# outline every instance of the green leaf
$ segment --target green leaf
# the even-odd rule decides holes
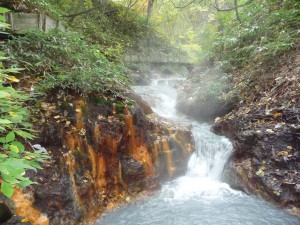
[[[20,152],[24,152],[25,148],[23,144],[17,141],[14,141],[9,144],[17,146]]]
[[[15,138],[15,133],[12,131],[6,135],[6,142],[12,142]]]
[[[2,181],[1,188],[2,193],[6,196],[10,198],[12,197],[14,190],[13,185],[4,181]]]
[[[22,122],[21,125],[25,127],[32,127],[32,124],[27,122]]]
[[[28,163],[27,164],[32,166],[38,169],[42,169],[42,168],[37,162],[33,161],[28,161]]]
[[[23,116],[21,115],[13,115],[15,116],[11,116],[11,119],[10,117],[11,122],[16,123],[21,123],[22,119],[23,121]]]
[[[18,153],[11,151],[10,150],[9,155],[10,157],[15,158],[19,158],[20,157]]]
[[[0,153],[0,158],[3,158],[1,159],[6,158],[9,157],[5,154]]]
[[[25,179],[21,181],[17,184],[20,188],[23,188],[28,186],[32,184],[38,184],[35,182],[30,181],[27,177],[26,179]]]
[[[15,184],[19,182],[19,180],[18,180],[13,177],[9,175],[7,175],[3,173],[1,175],[4,181],[9,182],[7,183]]]
[[[31,134],[27,132],[20,130],[15,130],[16,133],[20,136],[24,138],[27,138],[32,139],[34,136]]]
[[[6,165],[6,168],[8,172],[8,175],[19,178],[23,177],[23,176],[25,173],[25,169],[23,168],[17,168],[10,166]],[[16,159],[14,158],[7,158],[10,159]]]
[[[27,160],[21,159],[9,158],[3,163],[2,164],[2,165],[6,165],[8,169],[13,170],[17,170],[21,169],[19,170],[29,169],[33,169],[33,167],[27,164],[26,161]]]
[[[0,124],[10,124],[13,123],[9,120],[5,119],[0,119]]]
[[[6,143],[6,139],[4,138],[0,138],[0,143]]]
[[[3,173],[8,175],[9,173],[8,169],[6,168],[7,167],[0,164],[0,171],[2,175]]]
[[[10,96],[10,94],[6,92],[2,91],[0,91],[0,98],[5,98],[9,96]]]
[[[20,151],[18,147],[14,145],[10,145],[9,148],[10,150],[16,153],[19,153]]]
[[[0,7],[0,14],[6,13],[10,12],[10,10],[2,7]]]

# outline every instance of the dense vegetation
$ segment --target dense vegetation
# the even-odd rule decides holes
[[[87,94],[96,91],[103,93],[109,90],[116,93],[121,91],[126,85],[127,80],[126,76],[126,70],[123,66],[110,62],[100,51],[96,45],[92,45],[88,43],[77,34],[72,32],[64,32],[56,30],[47,33],[40,31],[36,31],[30,32],[25,36],[13,39],[7,43],[7,55],[10,57],[9,64],[13,67],[25,68],[25,76],[31,75],[31,79],[36,78],[39,82],[36,88],[39,94],[47,93],[57,88],[73,90],[79,93],[83,93]]]
[[[240,8],[239,16],[239,20],[236,19],[236,16],[228,13],[219,15],[219,23],[221,27],[210,45],[212,48],[207,50],[207,54],[208,58],[213,60],[217,66],[218,66],[231,77],[230,81],[234,81],[236,85],[235,90],[238,95],[247,95],[247,91],[251,92],[256,85],[263,86],[268,79],[264,75],[277,66],[280,62],[280,58],[297,46],[299,40],[300,10],[300,5],[298,1],[290,0],[288,1],[255,1],[245,6]]]
[[[14,188],[16,186],[23,188],[31,184],[36,183],[24,176],[26,170],[31,169],[35,170],[37,169],[41,169],[40,163],[44,162],[44,160],[49,158],[47,152],[36,148],[30,144],[29,140],[34,138],[32,126],[28,121],[29,117],[29,114],[26,107],[24,107],[25,102],[29,100],[29,96],[25,94],[25,93],[10,86],[12,82],[16,83],[21,81],[11,74],[17,73],[20,69],[16,68],[6,69],[1,62],[6,59],[3,55],[3,52],[0,52],[1,57],[0,74],[0,151],[0,163],[1,185],[1,192],[10,198],[13,194]],[[0,17],[0,27],[9,27],[4,21],[4,18]],[[31,147],[31,150],[25,148],[24,144],[20,142],[21,139],[26,140],[27,148]],[[7,10],[5,9],[0,7],[0,13],[7,12]]]

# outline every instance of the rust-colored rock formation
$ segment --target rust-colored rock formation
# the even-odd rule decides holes
[[[27,213],[15,211],[21,216],[26,218],[32,224],[71,224],[88,223],[94,220],[105,210],[127,202],[143,191],[150,191],[159,187],[161,182],[171,179],[184,173],[187,167],[187,163],[190,155],[193,150],[193,142],[190,130],[184,126],[179,128],[151,113],[151,110],[144,102],[142,108],[136,105],[130,109],[126,106],[118,108],[118,104],[108,104],[101,98],[95,97],[88,99],[67,96],[63,101],[58,99],[51,102],[45,102],[41,103],[42,113],[40,131],[40,139],[35,141],[47,149],[52,156],[51,162],[46,163],[44,170],[32,175],[39,184],[28,188],[22,192],[17,191],[15,195],[17,209],[23,200],[28,210]],[[36,222],[31,216],[38,212],[37,219],[43,222]],[[26,201],[30,192],[32,198],[30,202]],[[136,102],[142,102],[138,98]],[[150,113],[147,116],[144,112]]]

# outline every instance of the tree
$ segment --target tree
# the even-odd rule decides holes
[[[148,24],[151,17],[154,4],[155,0],[148,0],[147,15],[147,24]]]

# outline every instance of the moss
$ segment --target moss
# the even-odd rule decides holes
[[[117,115],[120,120],[124,120],[125,119],[125,115],[123,114],[119,114]]]
[[[114,102],[112,99],[106,98],[102,96],[94,96],[96,97],[92,97],[91,100],[92,102],[97,104],[98,105],[112,105]]]
[[[81,106],[81,110],[84,116],[85,115],[86,115],[88,107],[87,108],[87,104],[85,104]]]
[[[61,103],[60,102],[59,109],[63,111],[64,110],[70,111],[68,110],[73,109],[70,105],[70,102],[66,101],[65,101]]]
[[[123,102],[117,101],[115,104],[117,113],[120,114],[122,114],[124,112],[125,106]]]
[[[89,155],[84,152],[83,153],[80,149],[76,149],[73,153],[74,156],[76,160],[84,160],[89,159]]]

